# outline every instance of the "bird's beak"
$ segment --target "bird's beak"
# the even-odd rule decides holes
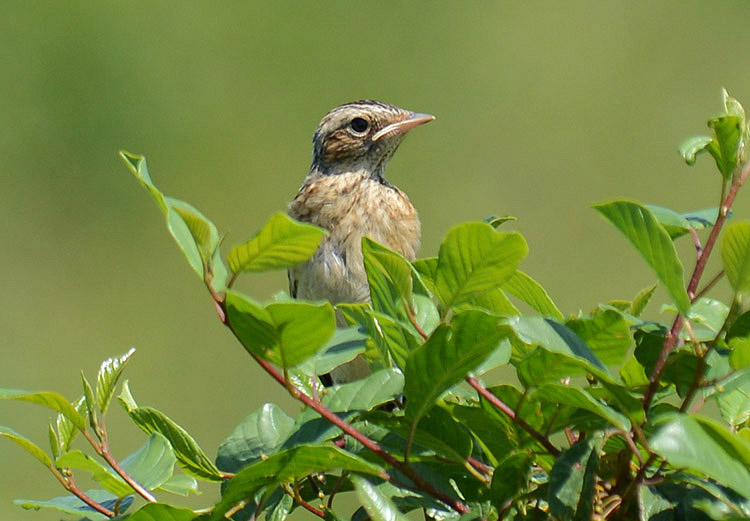
[[[433,121],[436,117],[430,114],[416,113],[412,113],[405,119],[388,125],[373,135],[371,139],[375,142],[388,135],[394,134],[404,134],[413,128],[426,123]]]

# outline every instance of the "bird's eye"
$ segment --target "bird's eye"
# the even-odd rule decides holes
[[[369,124],[365,119],[358,117],[351,120],[350,126],[355,132],[360,133],[365,132],[368,128]]]

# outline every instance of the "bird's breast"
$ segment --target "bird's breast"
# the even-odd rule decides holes
[[[299,282],[298,297],[314,299],[325,298],[335,302],[355,302],[369,300],[369,289],[363,263],[361,247],[361,237],[366,236],[400,253],[410,260],[414,260],[420,243],[420,225],[417,213],[407,196],[396,187],[379,182],[360,172],[323,177],[307,181],[290,205],[289,214],[296,219],[314,224],[328,230],[329,234],[322,242],[314,257],[307,263],[295,269]]]

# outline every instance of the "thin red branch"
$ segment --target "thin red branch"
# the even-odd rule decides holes
[[[558,457],[562,452],[551,443],[549,439],[537,431],[523,419],[516,415],[515,411],[484,387],[479,381],[472,377],[467,377],[466,380],[480,395],[486,399],[495,407],[505,414],[533,437],[553,455]]]
[[[318,400],[310,397],[286,381],[276,368],[270,363],[250,353],[256,362],[274,379],[281,385],[288,389],[293,397],[315,411],[345,433],[358,441],[365,447],[384,461],[404,474],[418,487],[432,496],[450,506],[461,514],[467,513],[471,510],[460,500],[452,498],[424,479],[410,466],[398,460],[386,451],[376,442],[345,421],[329,409]],[[385,480],[390,481],[392,477],[384,471],[380,477]],[[237,336],[228,320],[224,324]],[[219,302],[227,316],[223,299]]]
[[[101,505],[88,496],[80,489],[78,487],[74,480],[72,475],[64,476],[58,469],[51,465],[49,468],[64,488],[70,492],[94,510],[110,518],[115,517],[116,514],[112,511]]]
[[[732,184],[729,191],[719,209],[719,214],[704,247],[697,261],[687,288],[687,293],[692,303],[698,297],[696,290],[724,223],[740,188],[745,182],[750,174],[750,162],[748,162]],[[643,398],[643,408],[647,411],[662,378],[668,356],[676,346],[684,323],[684,318],[678,314],[675,319],[670,331],[666,336],[663,346],[653,370],[648,387]]]
[[[83,434],[95,450],[120,477],[136,492],[147,501],[155,504],[156,498],[146,489],[132,478],[119,464],[113,457],[107,445],[106,433],[102,431],[102,443],[97,443],[88,431],[82,431]]]

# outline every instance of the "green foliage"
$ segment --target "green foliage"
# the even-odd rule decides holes
[[[292,415],[270,402],[251,413],[221,442],[215,464],[186,430],[161,411],[137,404],[124,381],[118,398],[129,418],[148,435],[140,450],[118,461],[109,448],[106,414],[132,351],[102,363],[94,386],[82,375],[82,396],[72,403],[57,393],[0,389],[0,399],[37,403],[57,412],[47,427],[50,453],[8,427],[0,427],[0,436],[15,443],[47,467],[70,494],[48,500],[18,500],[23,508],[48,508],[90,519],[173,520],[264,519],[282,521],[300,507],[323,519],[342,520],[336,494],[353,491],[361,506],[350,519],[401,520],[415,509],[438,521],[537,519],[738,519],[750,515],[750,223],[725,224],[750,168],[746,162],[750,133],[741,104],[724,92],[724,112],[708,121],[712,136],[688,139],[679,150],[689,165],[704,151],[712,155],[720,174],[720,207],[685,213],[628,200],[607,201],[593,206],[644,258],[658,280],[628,300],[615,299],[567,317],[540,283],[518,268],[529,250],[521,233],[506,230],[511,217],[464,223],[449,230],[436,256],[412,261],[366,237],[362,241],[363,261],[370,287],[371,303],[298,302],[285,297],[264,304],[229,288],[243,274],[291,268],[311,257],[327,232],[276,213],[251,240],[230,250],[227,260],[233,276],[228,281],[219,250],[221,238],[216,226],[191,205],[164,195],[152,183],[144,157],[122,153],[128,167],[154,198],[189,265],[201,276],[221,321],[269,375],[303,406]],[[197,493],[199,480],[223,483],[221,499],[201,510],[179,509],[162,500],[162,494]],[[324,387],[321,376],[358,357],[368,363],[372,372],[361,380]],[[702,276],[716,245],[732,295],[725,303]],[[667,293],[668,322],[646,312],[659,284]],[[699,260],[681,260],[674,242],[690,234]],[[72,476],[84,473],[104,490],[81,491]],[[706,402],[716,407],[720,420],[700,412]],[[77,434],[91,446],[85,450],[71,448]],[[146,503],[128,515],[126,511],[138,496]],[[174,474],[176,463],[186,473]]]

